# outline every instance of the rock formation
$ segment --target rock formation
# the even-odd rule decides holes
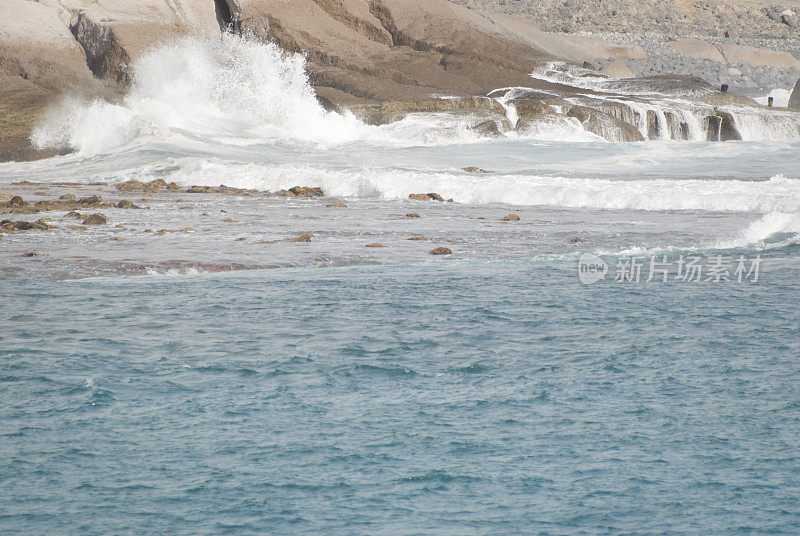
[[[798,80],[794,87],[789,100],[788,107],[792,109],[800,110],[800,80]]]

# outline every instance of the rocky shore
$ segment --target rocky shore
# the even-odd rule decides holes
[[[777,88],[789,89],[800,72],[796,49],[798,39],[787,7],[778,18],[729,2],[707,2],[672,5],[671,17],[659,18],[660,3],[623,10],[604,3],[461,2],[469,7],[444,0],[294,0],[217,0],[213,2],[148,0],[134,4],[113,0],[91,3],[80,0],[45,2],[6,0],[0,8],[0,161],[38,158],[72,150],[68,147],[34,147],[29,140],[32,128],[64,94],[118,101],[129,89],[132,65],[151,47],[185,35],[219,36],[221,31],[238,32],[306,56],[310,80],[322,104],[331,110],[350,110],[369,123],[384,124],[414,112],[441,112],[485,116],[477,127],[489,135],[502,134],[516,125],[503,122],[503,110],[497,102],[483,97],[499,88],[526,87],[528,102],[539,92],[538,102],[562,109],[567,117],[576,97],[584,109],[572,115],[610,141],[649,139],[646,119],[591,98],[593,90],[573,80],[533,78],[529,74],[555,61],[596,69],[611,77],[633,79],[613,91],[615,97],[626,98],[658,85],[646,77],[678,74],[667,85],[675,96],[693,101],[697,96],[687,75],[710,82],[698,104],[757,106],[754,102],[738,100],[712,91],[727,83],[734,95],[753,96]],[[728,20],[728,37],[675,38],[680,35],[717,34],[704,29]],[[674,36],[644,35],[647,13],[661,20],[654,26]],[[569,12],[577,27],[559,27],[559,17]],[[720,115],[712,109],[698,120]],[[616,32],[599,35],[585,30]]]
[[[182,274],[305,266],[321,266],[419,261],[445,257],[495,256],[509,251],[508,245],[520,240],[525,228],[547,221],[547,215],[518,207],[473,207],[447,202],[438,193],[410,193],[406,204],[328,198],[320,187],[298,187],[275,192],[208,186],[181,187],[160,179],[144,183],[132,180],[115,184],[98,182],[93,184],[20,182],[0,187],[0,240],[4,254],[0,256],[0,277],[30,276],[32,272],[43,278],[78,278],[96,276]],[[583,231],[565,224],[562,243],[575,247],[583,241],[575,236]]]

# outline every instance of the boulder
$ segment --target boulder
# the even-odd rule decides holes
[[[433,255],[450,255],[454,252],[448,248],[444,247],[438,247],[431,251],[432,256]]]
[[[83,220],[82,225],[105,225],[108,220],[106,216],[101,213],[94,213]]]
[[[102,201],[102,197],[95,195],[83,197],[76,202],[81,205],[90,205],[88,206],[99,205]]]
[[[800,80],[798,80],[795,85],[790,97],[788,104],[788,108],[800,110]]]
[[[601,73],[612,78],[635,78],[636,76],[626,63],[618,60],[613,62],[601,70]]]
[[[520,217],[516,214],[510,214],[500,219],[502,220],[500,221],[508,222],[519,221]]]
[[[311,242],[312,238],[312,235],[308,233],[304,233],[304,234],[298,237],[290,238],[286,239],[286,240],[291,242],[306,243]]]
[[[409,194],[408,198],[411,200],[422,201],[428,201],[433,200],[437,201],[444,202],[444,198],[440,195],[436,193],[429,193],[425,194]]]
[[[57,199],[64,201],[76,202],[77,201],[77,197],[73,194],[65,194],[61,196]]]
[[[492,138],[499,138],[504,137],[498,126],[497,122],[494,120],[486,120],[470,128],[474,132],[482,136]]]
[[[667,43],[667,46],[679,53],[686,56],[697,59],[710,60],[716,62],[725,63],[727,62],[717,46],[700,39],[680,39],[676,41]]]

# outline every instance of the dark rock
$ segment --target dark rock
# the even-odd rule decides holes
[[[323,197],[324,193],[322,189],[318,187],[306,187],[296,186],[286,190],[281,190],[278,194],[279,196],[288,197],[301,197],[306,198],[319,197]]]
[[[57,199],[64,201],[75,202],[77,201],[77,197],[73,194],[65,194],[61,196]]]
[[[454,252],[448,248],[444,247],[438,247],[431,251],[432,256],[433,255],[450,255]]]
[[[21,207],[27,204],[20,196],[14,196],[8,201],[8,206],[15,207]]]
[[[488,120],[480,123],[472,127],[470,129],[480,135],[492,138],[499,138],[504,137],[498,126],[497,122],[493,120]]]
[[[461,169],[463,170],[463,171],[471,173],[487,173],[487,171],[483,169],[476,167],[466,167]]]
[[[29,258],[34,257],[38,257],[39,255],[39,253],[35,251],[30,251],[32,252],[26,252],[22,254],[23,257],[27,257]]]
[[[84,217],[80,212],[74,211],[70,211],[64,216],[70,218],[81,219]]]
[[[577,237],[575,237],[570,240],[571,243],[575,244],[584,242],[581,238]]]
[[[415,236],[411,237],[407,240],[414,241],[425,241],[429,240],[425,237],[421,236]]]
[[[139,208],[139,207],[128,200],[122,200],[117,203],[116,207],[118,208],[125,209],[134,209]]]
[[[207,186],[199,186],[195,185],[187,189],[186,193],[198,194],[209,193],[218,193],[213,187]]]
[[[95,195],[85,197],[78,199],[78,204],[85,205],[99,205],[102,201],[102,197]]]
[[[800,80],[798,80],[795,85],[790,97],[788,105],[788,108],[793,109],[800,110]]]
[[[409,194],[408,198],[411,200],[424,201],[436,200],[437,201],[444,202],[444,198],[440,195],[436,193],[428,193],[426,194]]]
[[[408,213],[404,216],[407,218],[420,218],[421,216],[417,213]]]
[[[107,217],[101,213],[94,213],[82,221],[83,225],[103,225],[107,224]]]
[[[331,203],[326,205],[327,208],[347,208],[347,206],[345,203],[337,202],[335,203]]]
[[[730,113],[718,110],[717,115],[721,118],[720,133],[720,141],[741,141],[742,139],[741,135],[736,127],[734,119]]]

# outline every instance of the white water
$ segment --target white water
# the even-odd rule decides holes
[[[627,229],[585,220],[587,211],[617,211],[625,221],[640,213],[656,214],[664,224],[634,240],[633,246],[681,245],[671,229],[681,228],[684,243],[714,247],[736,247],[762,243],[792,243],[800,233],[800,144],[789,135],[794,115],[732,110],[745,140],[779,140],[763,144],[753,141],[723,143],[660,141],[628,144],[608,143],[583,129],[578,120],[559,115],[493,141],[481,137],[468,127],[485,118],[443,114],[414,114],[401,121],[380,127],[366,125],[353,116],[326,112],[318,103],[305,75],[303,57],[283,54],[278,48],[227,36],[218,42],[184,39],[153,50],[134,66],[131,93],[120,103],[66,99],[36,131],[35,141],[42,146],[68,146],[77,153],[37,162],[0,164],[0,183],[18,180],[122,181],[161,178],[184,185],[220,185],[272,191],[298,185],[321,186],[329,196],[399,205],[394,211],[403,214],[409,193],[436,192],[462,206],[489,207],[496,204],[557,210],[559,220],[570,221],[579,211],[583,229],[601,228],[617,252]],[[643,118],[648,110],[656,111],[662,134],[669,130],[665,114],[672,113],[688,125],[691,140],[705,140],[698,113],[687,100],[671,99],[627,102]],[[514,107],[501,97],[509,122],[516,123]],[[459,170],[467,166],[479,166],[491,172],[477,175]],[[537,238],[560,249],[563,236]],[[686,230],[687,217],[702,221],[700,230]],[[714,225],[724,214],[725,228]]]

